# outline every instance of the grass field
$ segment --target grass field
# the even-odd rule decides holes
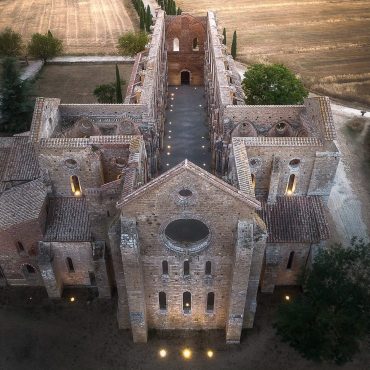
[[[44,66],[35,83],[33,94],[36,96],[60,98],[62,103],[98,103],[93,93],[96,85],[109,83],[115,81],[115,64],[74,64],[72,65],[48,65]],[[120,77],[128,83],[132,68],[132,64],[119,64]],[[122,85],[122,93],[125,95],[127,84]]]
[[[0,30],[8,26],[21,33],[26,41],[34,32],[46,33],[50,29],[55,36],[63,39],[66,53],[81,54],[114,53],[118,36],[137,27],[137,19],[132,6],[128,6],[131,0],[0,0]]]
[[[227,27],[227,42],[230,47],[233,30],[237,30],[238,40],[238,59],[243,62],[251,63],[264,61],[275,62],[283,62],[300,75],[311,90],[370,106],[370,0],[235,0],[231,1],[219,0],[177,0],[176,3],[185,11],[197,15],[204,15],[208,9],[216,11],[220,28]]]

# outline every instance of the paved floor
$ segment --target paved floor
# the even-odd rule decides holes
[[[185,159],[189,160],[206,170],[210,170],[211,154],[209,148],[209,144],[207,118],[205,108],[204,88],[185,85],[176,87],[170,86],[168,90],[169,95],[168,106],[166,114],[164,149],[161,155],[162,172],[167,170],[176,165]]]

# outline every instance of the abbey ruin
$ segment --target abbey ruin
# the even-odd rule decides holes
[[[188,15],[168,16],[158,9],[150,43],[145,51],[136,57],[124,104],[102,105],[61,104],[59,99],[37,98],[30,133],[0,139],[0,283],[12,286],[44,286],[51,299],[61,299],[64,287],[96,287],[100,298],[111,299],[113,292],[118,295],[117,319],[120,329],[131,329],[134,342],[147,342],[148,329],[225,329],[227,343],[239,343],[242,328],[253,328],[258,292],[271,293],[276,285],[294,285],[299,271],[310,263],[315,248],[320,247],[329,236],[325,209],[339,160],[339,153],[334,141],[336,136],[328,97],[307,98],[302,106],[245,106],[240,77],[233,60],[227,53],[212,12],[201,18]],[[199,110],[206,112],[210,151],[210,168],[204,163],[194,164],[186,154],[175,163],[166,162],[167,141],[173,132],[170,124],[184,131],[181,118],[168,119],[176,104],[176,95],[184,86],[188,94],[202,91],[206,104],[199,103]],[[187,150],[193,151],[191,138]]]

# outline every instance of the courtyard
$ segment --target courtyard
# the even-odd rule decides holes
[[[323,370],[338,369],[336,365],[318,364],[306,360],[276,336],[272,325],[277,306],[288,294],[292,300],[299,291],[294,288],[281,287],[272,295],[259,295],[255,324],[253,330],[244,330],[241,345],[226,345],[224,341],[224,331],[207,331],[197,332],[171,331],[167,332],[151,331],[148,344],[136,344],[132,342],[131,332],[127,330],[119,331],[116,323],[116,300],[99,300],[94,297],[94,292],[76,289],[65,291],[61,301],[50,301],[43,288],[0,288],[0,369],[5,370],[44,370],[87,369],[108,370],[123,369],[127,370],[188,369],[251,369],[258,370],[273,369],[280,370],[284,369]],[[341,367],[342,370],[366,370],[370,361],[370,352],[363,346],[363,351],[355,357],[354,361]],[[184,348],[189,348],[192,354],[190,359],[185,360],[181,353]],[[168,353],[164,359],[159,356],[160,349],[165,349]],[[211,358],[207,357],[207,350],[212,350],[215,355]],[[71,296],[75,298],[74,302],[70,301]]]

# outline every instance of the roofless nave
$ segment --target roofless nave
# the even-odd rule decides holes
[[[119,328],[131,328],[135,342],[146,342],[148,329],[225,329],[227,343],[239,342],[242,328],[253,327],[257,292],[272,292],[275,285],[293,285],[299,269],[310,263],[314,248],[328,238],[328,228],[324,214],[325,202],[330,192],[338,161],[339,154],[334,142],[335,132],[328,98],[308,98],[302,106],[245,106],[239,76],[221,41],[214,14],[210,11],[206,17],[167,16],[159,9],[149,49],[137,56],[124,105],[66,105],[55,99],[37,98],[30,134],[11,138],[0,138],[0,248],[1,283],[12,285],[44,285],[51,299],[60,299],[64,286],[97,286],[100,298],[110,298],[113,286],[117,288],[118,300],[117,316]],[[191,127],[193,118],[174,115],[169,121],[171,107],[181,108],[171,101],[171,93],[182,84],[189,89],[204,89],[207,126]],[[179,145],[191,159],[199,159],[203,143],[186,132],[187,127],[191,133],[207,128],[211,153],[209,172],[187,160],[181,161],[181,151],[175,151]],[[174,140],[170,152],[180,163],[161,161],[163,174],[158,176],[161,152],[166,159],[170,136],[175,133],[188,141]],[[194,106],[188,116],[200,118],[203,107],[196,113]]]

